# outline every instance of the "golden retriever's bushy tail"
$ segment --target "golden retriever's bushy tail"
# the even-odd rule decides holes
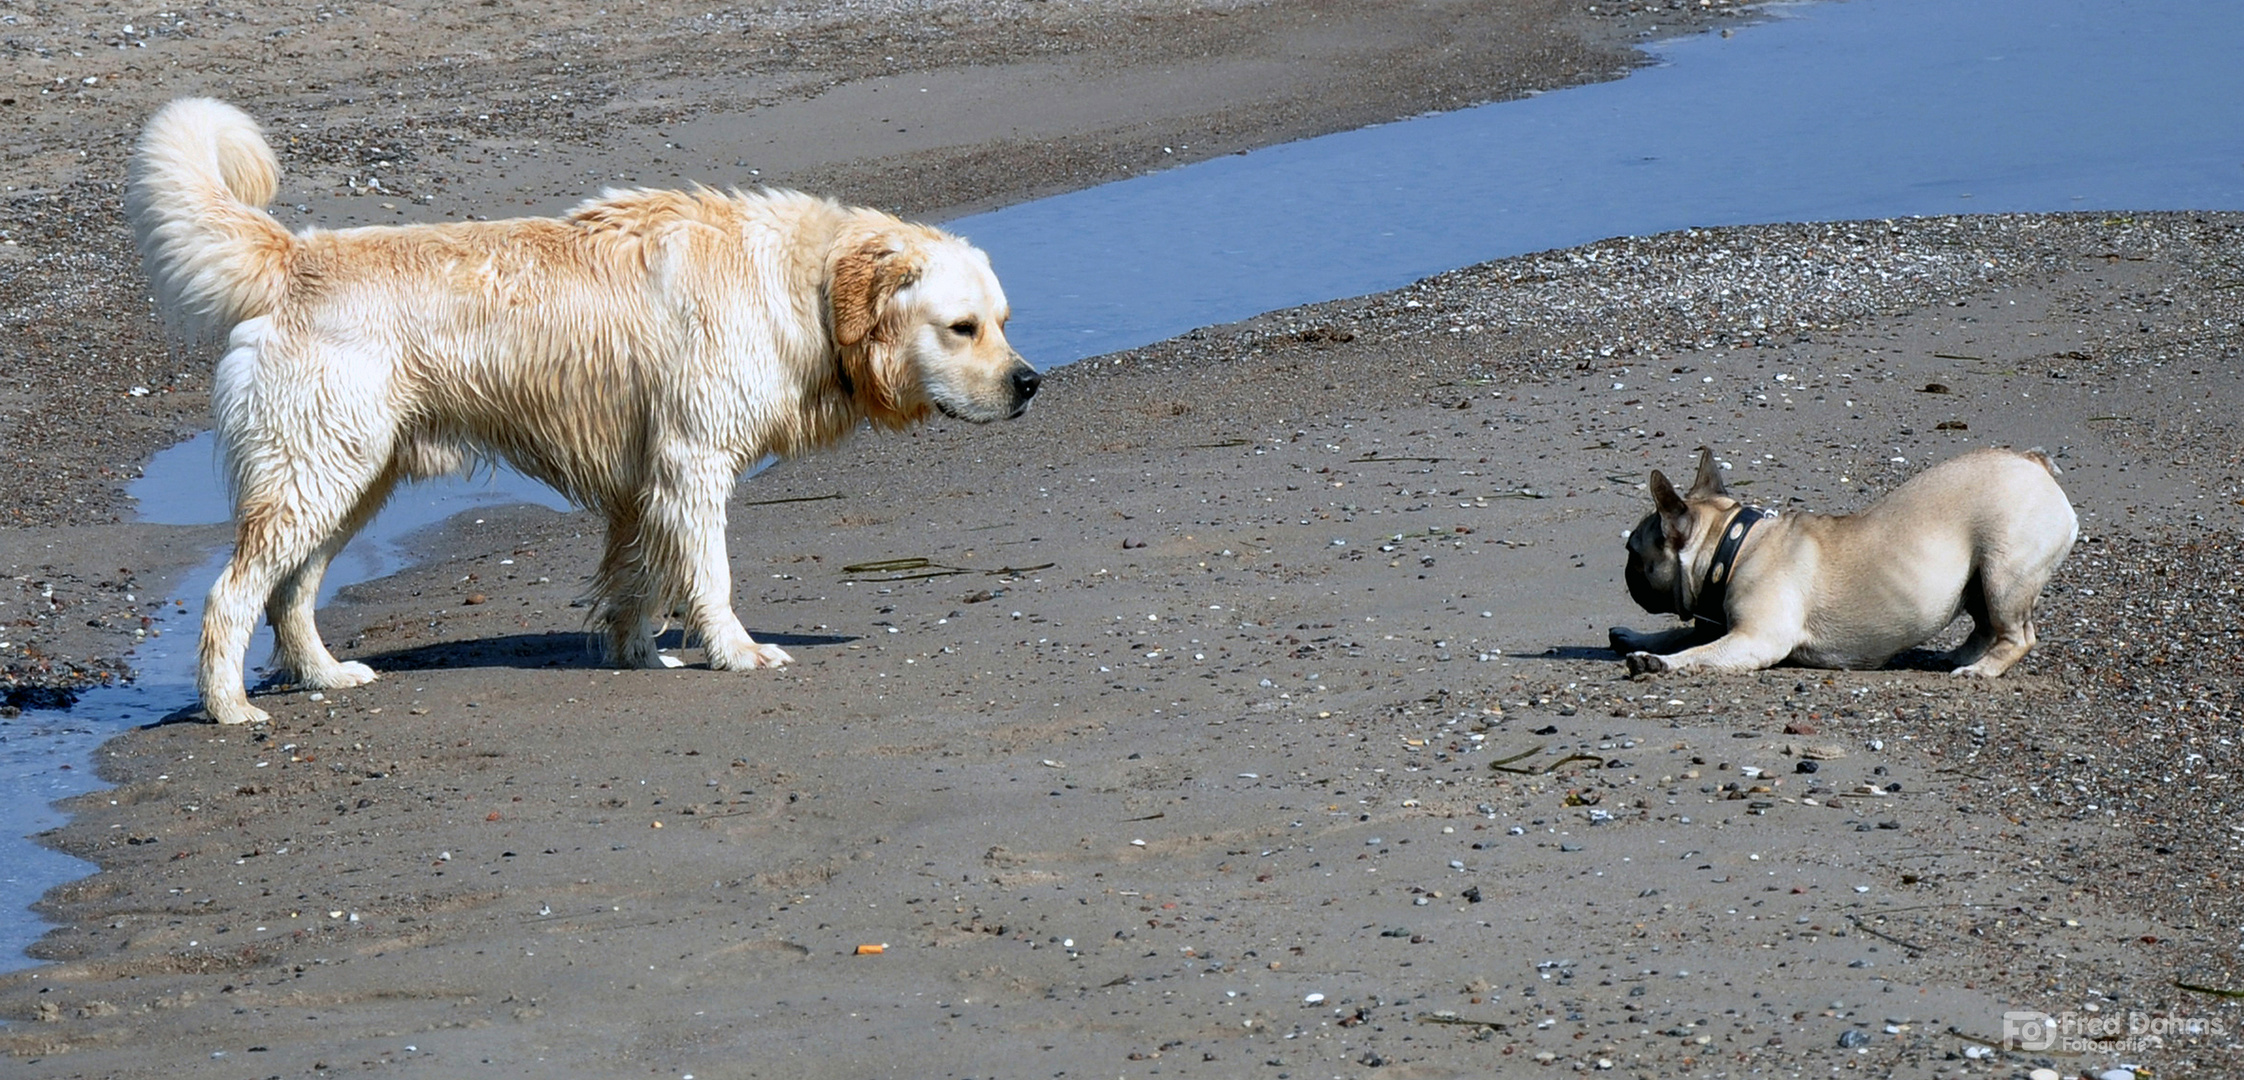
[[[210,98],[185,98],[168,103],[150,120],[134,150],[125,206],[159,306],[169,326],[191,340],[222,333],[236,323],[270,311],[282,297],[296,240],[263,208],[278,189],[279,166],[257,123],[241,110]]]

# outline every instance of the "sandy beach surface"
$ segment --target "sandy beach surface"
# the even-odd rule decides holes
[[[328,640],[385,674],[349,692],[264,694],[270,726],[137,729],[102,748],[103,790],[43,840],[102,869],[48,894],[41,965],[0,976],[0,1047],[21,1076],[1364,1077],[1847,1075],[1909,1077],[2244,1073],[2239,571],[2244,215],[2105,212],[1697,230],[1509,259],[1058,368],[1021,421],[869,437],[749,480],[730,507],[737,603],[750,630],[796,656],[779,672],[613,671],[594,666],[573,601],[598,552],[591,519],[524,506],[479,512],[428,538],[423,564],[347,590],[322,616]],[[123,153],[149,107],[182,92],[227,95],[284,132],[284,220],[332,224],[560,210],[598,182],[771,179],[931,217],[1268,142],[1623,71],[1629,41],[1722,11],[1516,1],[1460,4],[881,3],[823,16],[644,5],[588,18],[564,6],[195,9],[156,20],[38,8],[7,27],[39,61],[1,103],[29,133],[8,149],[0,440],[15,478],[0,500],[8,685],[26,693],[121,672],[138,616],[225,530],[134,526],[119,483],[203,420],[209,364],[164,343],[115,208]],[[1618,538],[1646,510],[1645,473],[1685,474],[1706,443],[1745,497],[1783,511],[1844,512],[1970,446],[2041,446],[2059,462],[2083,535],[2039,609],[2040,648],[2001,681],[1956,682],[1915,651],[1886,671],[1626,678],[1605,628],[1660,624],[1627,601]],[[904,74],[961,89],[906,122],[865,123],[870,96]],[[2064,1018],[2083,1039],[2041,1051],[2004,1046],[2006,1013]],[[683,123],[740,137],[665,149]]]

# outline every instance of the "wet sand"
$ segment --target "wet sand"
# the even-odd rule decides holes
[[[2235,1001],[2179,987],[2242,988],[2234,831],[2240,458],[2234,422],[2244,216],[2095,214],[1705,230],[1499,261],[1383,295],[1283,312],[1058,370],[1021,421],[865,438],[744,483],[731,506],[736,595],[749,629],[796,655],[782,672],[610,671],[591,665],[572,600],[596,553],[586,518],[515,507],[456,522],[413,571],[350,589],[322,618],[329,639],[385,676],[347,693],[266,695],[267,729],[173,725],[130,733],[104,750],[110,780],[50,842],[104,869],[49,896],[46,965],[0,978],[1,1045],[37,1076],[422,1074],[784,1076],[1492,1076],[1552,1068],[1651,1077],[1834,1069],[1899,1076],[2070,1074],[2131,1062],[2178,1075],[2223,1075],[2244,1066]],[[1644,511],[1643,474],[1684,471],[1706,442],[1752,500],[1790,510],[1849,511],[1927,464],[1986,443],[2048,448],[2081,512],[2083,537],[2040,610],[2042,646],[2002,681],[1954,682],[1913,653],[1893,670],[1631,680],[1603,646],[1608,625],[1655,626],[1621,588],[1619,535]],[[2076,1053],[1996,1052],[2006,1011],[2201,1019],[2213,1029]],[[69,512],[28,536],[93,537]]]

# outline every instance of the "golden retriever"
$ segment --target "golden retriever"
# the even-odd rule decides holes
[[[152,117],[134,152],[126,206],[161,312],[189,339],[227,335],[213,383],[213,410],[238,524],[236,550],[207,597],[197,684],[208,717],[222,724],[266,719],[244,688],[243,657],[261,604],[276,633],[275,666],[299,688],[353,687],[376,677],[363,663],[337,661],[318,638],[312,604],[327,563],[400,483],[500,458],[607,518],[606,549],[590,590],[608,662],[645,668],[664,664],[655,635],[675,611],[718,670],[778,666],[791,658],[751,637],[733,611],[725,538],[727,494],[745,467],[834,443],[863,423],[897,429],[939,413],[978,424],[1021,415],[1041,380],[1005,339],[1009,307],[985,254],[958,238],[881,213],[787,191],[609,191],[564,217],[290,232],[261,208],[277,191],[278,163],[254,120],[215,99],[178,99]]]

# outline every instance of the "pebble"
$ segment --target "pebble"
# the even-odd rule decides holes
[[[1841,1034],[1838,1038],[1837,1043],[1838,1047],[1851,1049],[1865,1046],[1870,1043],[1871,1037],[1868,1033],[1859,1029],[1849,1029]]]
[[[2029,1080],[2061,1080],[2061,1076],[2056,1070],[2048,1068],[2036,1068],[2029,1073]]]

